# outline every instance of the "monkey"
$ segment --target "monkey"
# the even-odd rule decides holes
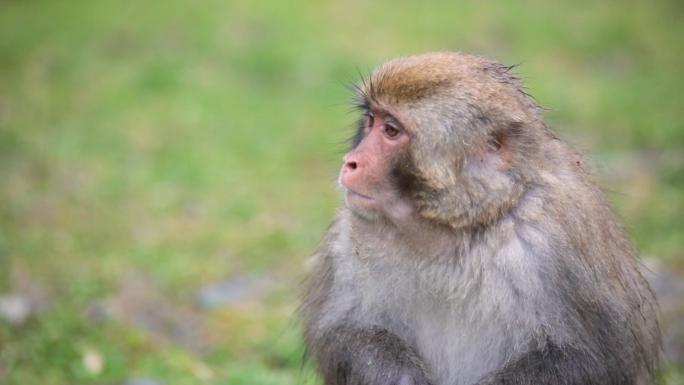
[[[352,88],[360,119],[349,152],[344,156],[338,182],[345,199],[312,259],[312,270],[303,287],[299,312],[304,322],[305,357],[313,359],[324,384],[481,385],[508,384],[645,384],[657,381],[660,344],[656,298],[639,271],[640,260],[580,152],[559,137],[541,118],[544,110],[528,92],[513,68],[485,57],[456,52],[435,52],[388,60]]]

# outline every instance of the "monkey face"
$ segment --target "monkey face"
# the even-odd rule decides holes
[[[409,133],[396,117],[380,109],[369,109],[365,116],[359,143],[344,156],[339,179],[340,184],[345,190],[345,199],[348,206],[354,211],[363,215],[374,214],[385,214],[392,218],[409,215],[412,211],[412,207],[401,195],[396,183],[393,179],[391,171],[399,155],[406,151],[409,140]]]
[[[415,212],[426,219],[456,227],[488,224],[504,215],[514,206],[533,176],[543,167],[544,157],[535,141],[553,139],[539,118],[539,108],[522,90],[516,78],[508,73],[509,68],[482,58],[472,57],[456,53],[437,53],[397,59],[384,64],[356,86],[357,105],[366,117],[355,138],[355,146],[346,157],[339,182],[347,189],[347,204],[357,213],[383,213],[392,216]]]

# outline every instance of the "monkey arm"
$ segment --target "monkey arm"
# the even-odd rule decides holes
[[[404,385],[430,385],[425,365],[414,350],[404,341],[396,335],[383,329],[374,327],[366,328],[360,328],[344,326],[337,326],[324,331],[318,341],[312,345],[312,353],[316,356],[325,385],[397,384]]]
[[[430,385],[425,365],[414,349],[396,335],[380,327],[349,326],[344,313],[354,312],[353,308],[342,310],[337,308],[333,315],[329,308],[333,281],[332,259],[326,255],[319,255],[316,267],[317,273],[312,275],[315,279],[309,281],[304,297],[303,306],[299,309],[306,317],[308,321],[304,328],[308,346],[307,355],[315,359],[326,385],[396,384]]]
[[[315,258],[314,270],[306,284],[300,312],[306,320],[305,329],[305,337],[307,341],[307,354],[317,362],[319,370],[326,385],[398,384],[403,385],[431,385],[424,362],[410,345],[398,336],[381,327],[375,326],[362,326],[349,321],[350,315],[357,311],[354,299],[340,300],[339,292],[348,293],[352,288],[341,289],[335,287],[341,281],[335,277],[336,268],[331,245],[337,237],[333,224]]]
[[[545,266],[538,286],[543,295],[537,297],[519,285],[516,291],[526,298],[538,301],[530,314],[546,314],[538,320],[542,331],[536,339],[540,344],[486,375],[477,385],[509,384],[635,384],[650,383],[648,369],[655,365],[650,346],[640,344],[639,339],[658,331],[644,325],[644,320],[654,316],[653,299],[645,282],[638,272],[636,266],[623,270],[609,270],[610,260],[603,255],[581,255],[576,251],[580,246],[570,249],[561,245],[570,243],[574,240],[566,234],[577,233],[563,229],[563,225],[573,224],[571,219],[562,223],[546,220],[547,237],[534,237],[535,231],[524,225],[518,226],[517,233],[525,246],[526,260],[537,260],[540,266]],[[631,250],[625,249],[622,264],[636,264],[636,258],[628,255]],[[522,283],[522,279],[518,278],[513,282]],[[515,270],[508,266],[508,271]]]
[[[600,364],[591,354],[572,347],[566,346],[561,347],[549,342],[544,349],[535,350],[506,365],[505,367],[490,374],[476,384],[481,385],[491,385],[514,384],[518,385],[569,384],[633,384],[633,380],[619,375],[619,373],[609,373],[604,365]]]

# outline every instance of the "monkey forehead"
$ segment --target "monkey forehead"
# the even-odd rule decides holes
[[[514,99],[517,95],[507,91],[519,90],[520,84],[514,76],[506,75],[510,68],[488,58],[455,52],[436,52],[399,58],[384,63],[369,76],[359,87],[360,96],[367,101],[384,101],[390,103],[414,103],[438,95],[460,96],[471,101],[487,102],[495,93],[499,104],[503,102],[507,94]]]

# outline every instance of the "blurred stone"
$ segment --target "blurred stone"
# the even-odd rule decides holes
[[[103,371],[104,365],[104,358],[102,353],[95,349],[89,348],[84,351],[83,356],[83,364],[87,372],[93,375],[97,375]]]
[[[682,172],[684,168],[684,152],[677,148],[673,148],[656,151],[644,151],[601,153],[594,154],[594,163],[596,164],[601,175],[607,179],[618,182],[631,181],[635,179],[643,179],[644,176],[651,176]]]
[[[195,362],[192,367],[192,371],[196,378],[203,381],[209,381],[214,377],[214,373],[207,365],[202,362]]]
[[[211,346],[212,338],[204,327],[203,321],[196,310],[176,303],[165,297],[149,277],[140,273],[133,272],[128,274],[122,279],[120,287],[117,293],[104,304],[104,312],[94,311],[95,318],[100,313],[116,321],[134,326],[143,330],[158,341],[178,344],[197,353],[203,353]]]
[[[202,203],[198,202],[191,202],[185,204],[182,209],[183,214],[186,218],[191,220],[202,221],[206,220],[208,215],[206,207]]]
[[[10,293],[0,296],[0,318],[5,320],[13,324],[22,324],[26,319],[32,315],[38,314],[46,309],[49,304],[47,297],[43,291],[34,284],[27,274],[15,270],[12,275],[10,287]]]
[[[600,70],[601,77],[618,78],[624,78],[629,76],[634,73],[636,59],[629,51],[618,49],[613,49],[611,50],[607,50],[590,62],[598,72]]]
[[[13,324],[22,324],[28,317],[31,313],[31,305],[29,300],[27,297],[19,295],[8,295],[0,297],[0,317]]]
[[[165,385],[162,381],[154,379],[147,379],[142,378],[138,379],[130,379],[121,384],[123,385]]]
[[[105,303],[99,302],[94,302],[87,306],[84,312],[84,316],[90,320],[97,322],[102,322],[112,317],[108,312],[107,308]]]
[[[197,301],[202,308],[206,309],[218,306],[234,304],[249,298],[263,293],[273,286],[274,283],[270,276],[256,276],[254,277],[243,277],[227,281],[210,284],[203,287],[197,291],[196,296]]]
[[[633,179],[645,175],[655,174],[662,155],[661,152],[647,151],[641,152],[601,153],[595,155],[595,163],[596,163],[601,175],[610,180],[615,181],[623,181]]]
[[[643,258],[644,268],[643,274],[650,284],[657,297],[660,306],[661,314],[661,325],[663,340],[663,348],[665,357],[664,364],[684,365],[684,275],[682,272],[667,268],[658,259],[649,257],[650,258]]]
[[[35,284],[33,280],[29,276],[27,272],[15,271],[12,276],[12,292],[24,297],[28,300],[32,314],[38,314],[46,310],[50,304],[49,298],[45,291]]]

